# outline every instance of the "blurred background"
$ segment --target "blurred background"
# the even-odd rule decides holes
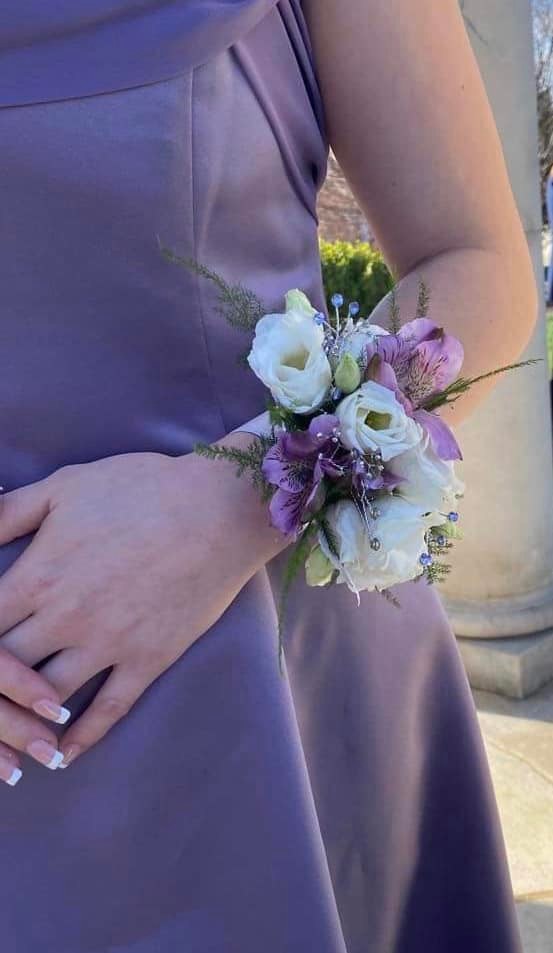
[[[539,322],[525,357],[540,357],[541,363],[505,377],[472,418],[457,429],[465,455],[461,475],[468,487],[461,509],[464,539],[455,552],[453,573],[440,592],[454,628],[481,725],[504,832],[525,953],[553,953],[553,458],[551,432],[551,383],[553,361],[553,0],[458,0],[484,80],[500,134],[511,181],[535,265],[536,281],[541,292]],[[359,303],[367,314],[394,283],[373,234],[332,154],[328,177],[319,199],[321,255],[326,286]],[[477,289],[459,287],[459,295],[477,295]]]

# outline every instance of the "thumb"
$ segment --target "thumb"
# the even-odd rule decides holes
[[[17,538],[37,530],[48,514],[51,506],[50,485],[46,479],[0,494],[0,545],[6,544]]]

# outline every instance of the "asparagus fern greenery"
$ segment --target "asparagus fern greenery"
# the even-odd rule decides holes
[[[194,259],[178,256],[170,249],[162,245],[161,241],[157,235],[158,244],[162,255],[169,261],[194,272],[201,277],[213,283],[217,292],[217,301],[216,312],[220,314],[234,327],[248,334],[253,334],[258,320],[267,312],[262,303],[255,293],[239,284],[231,284],[227,282],[218,274]]]
[[[477,376],[472,378],[468,378],[460,377],[438,394],[432,395],[422,402],[421,407],[428,411],[433,411],[442,406],[453,404],[475,384],[479,382],[496,376],[512,370],[540,363],[542,359],[538,358],[535,358],[511,364]]]
[[[399,304],[397,300],[396,287],[394,286],[389,293],[389,329],[390,333],[395,334],[400,330],[401,324],[400,311]]]
[[[199,443],[195,445],[194,450],[197,454],[211,460],[225,460],[232,464],[236,467],[236,477],[242,477],[245,473],[249,473],[252,483],[261,495],[263,501],[267,502],[273,494],[274,488],[267,483],[262,472],[262,463],[268,451],[274,444],[274,438],[270,436],[252,436],[252,441],[248,447],[244,449],[234,447]]]
[[[418,296],[415,318],[422,318],[427,317],[429,308],[430,298],[430,294],[429,289],[421,275],[420,275],[418,286]]]

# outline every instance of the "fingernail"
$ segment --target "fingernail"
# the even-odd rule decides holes
[[[50,700],[42,700],[33,704],[33,710],[39,715],[58,724],[62,725],[66,723],[70,717],[71,713],[69,709],[61,706]]]
[[[71,745],[63,754],[63,761],[59,764],[60,769],[64,769],[68,767],[77,756],[79,754],[80,750],[79,746],[75,745]]]
[[[22,777],[23,773],[20,768],[15,768],[10,776],[5,782],[10,786],[15,786]]]
[[[27,747],[27,752],[34,758],[49,769],[54,770],[58,767],[63,759],[63,753],[55,748],[50,743],[43,740],[37,740],[30,743]]]
[[[0,779],[10,786],[15,786],[22,777],[22,771],[18,768],[11,765],[2,763],[0,766]]]

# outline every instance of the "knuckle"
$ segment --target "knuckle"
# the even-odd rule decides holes
[[[60,467],[49,475],[45,480],[51,490],[55,491],[67,485],[78,473],[81,469],[81,464],[67,464]]]
[[[35,598],[40,598],[45,596],[51,591],[54,580],[54,574],[51,566],[47,563],[41,561],[34,567],[30,577],[29,582],[31,590]]]
[[[22,492],[21,488],[15,488],[6,493],[2,494],[0,498],[0,513],[4,515],[5,514],[15,512],[19,507],[21,502]]]
[[[132,705],[131,701],[127,699],[119,697],[108,696],[97,701],[97,708],[102,717],[109,721],[116,721],[127,715]]]

